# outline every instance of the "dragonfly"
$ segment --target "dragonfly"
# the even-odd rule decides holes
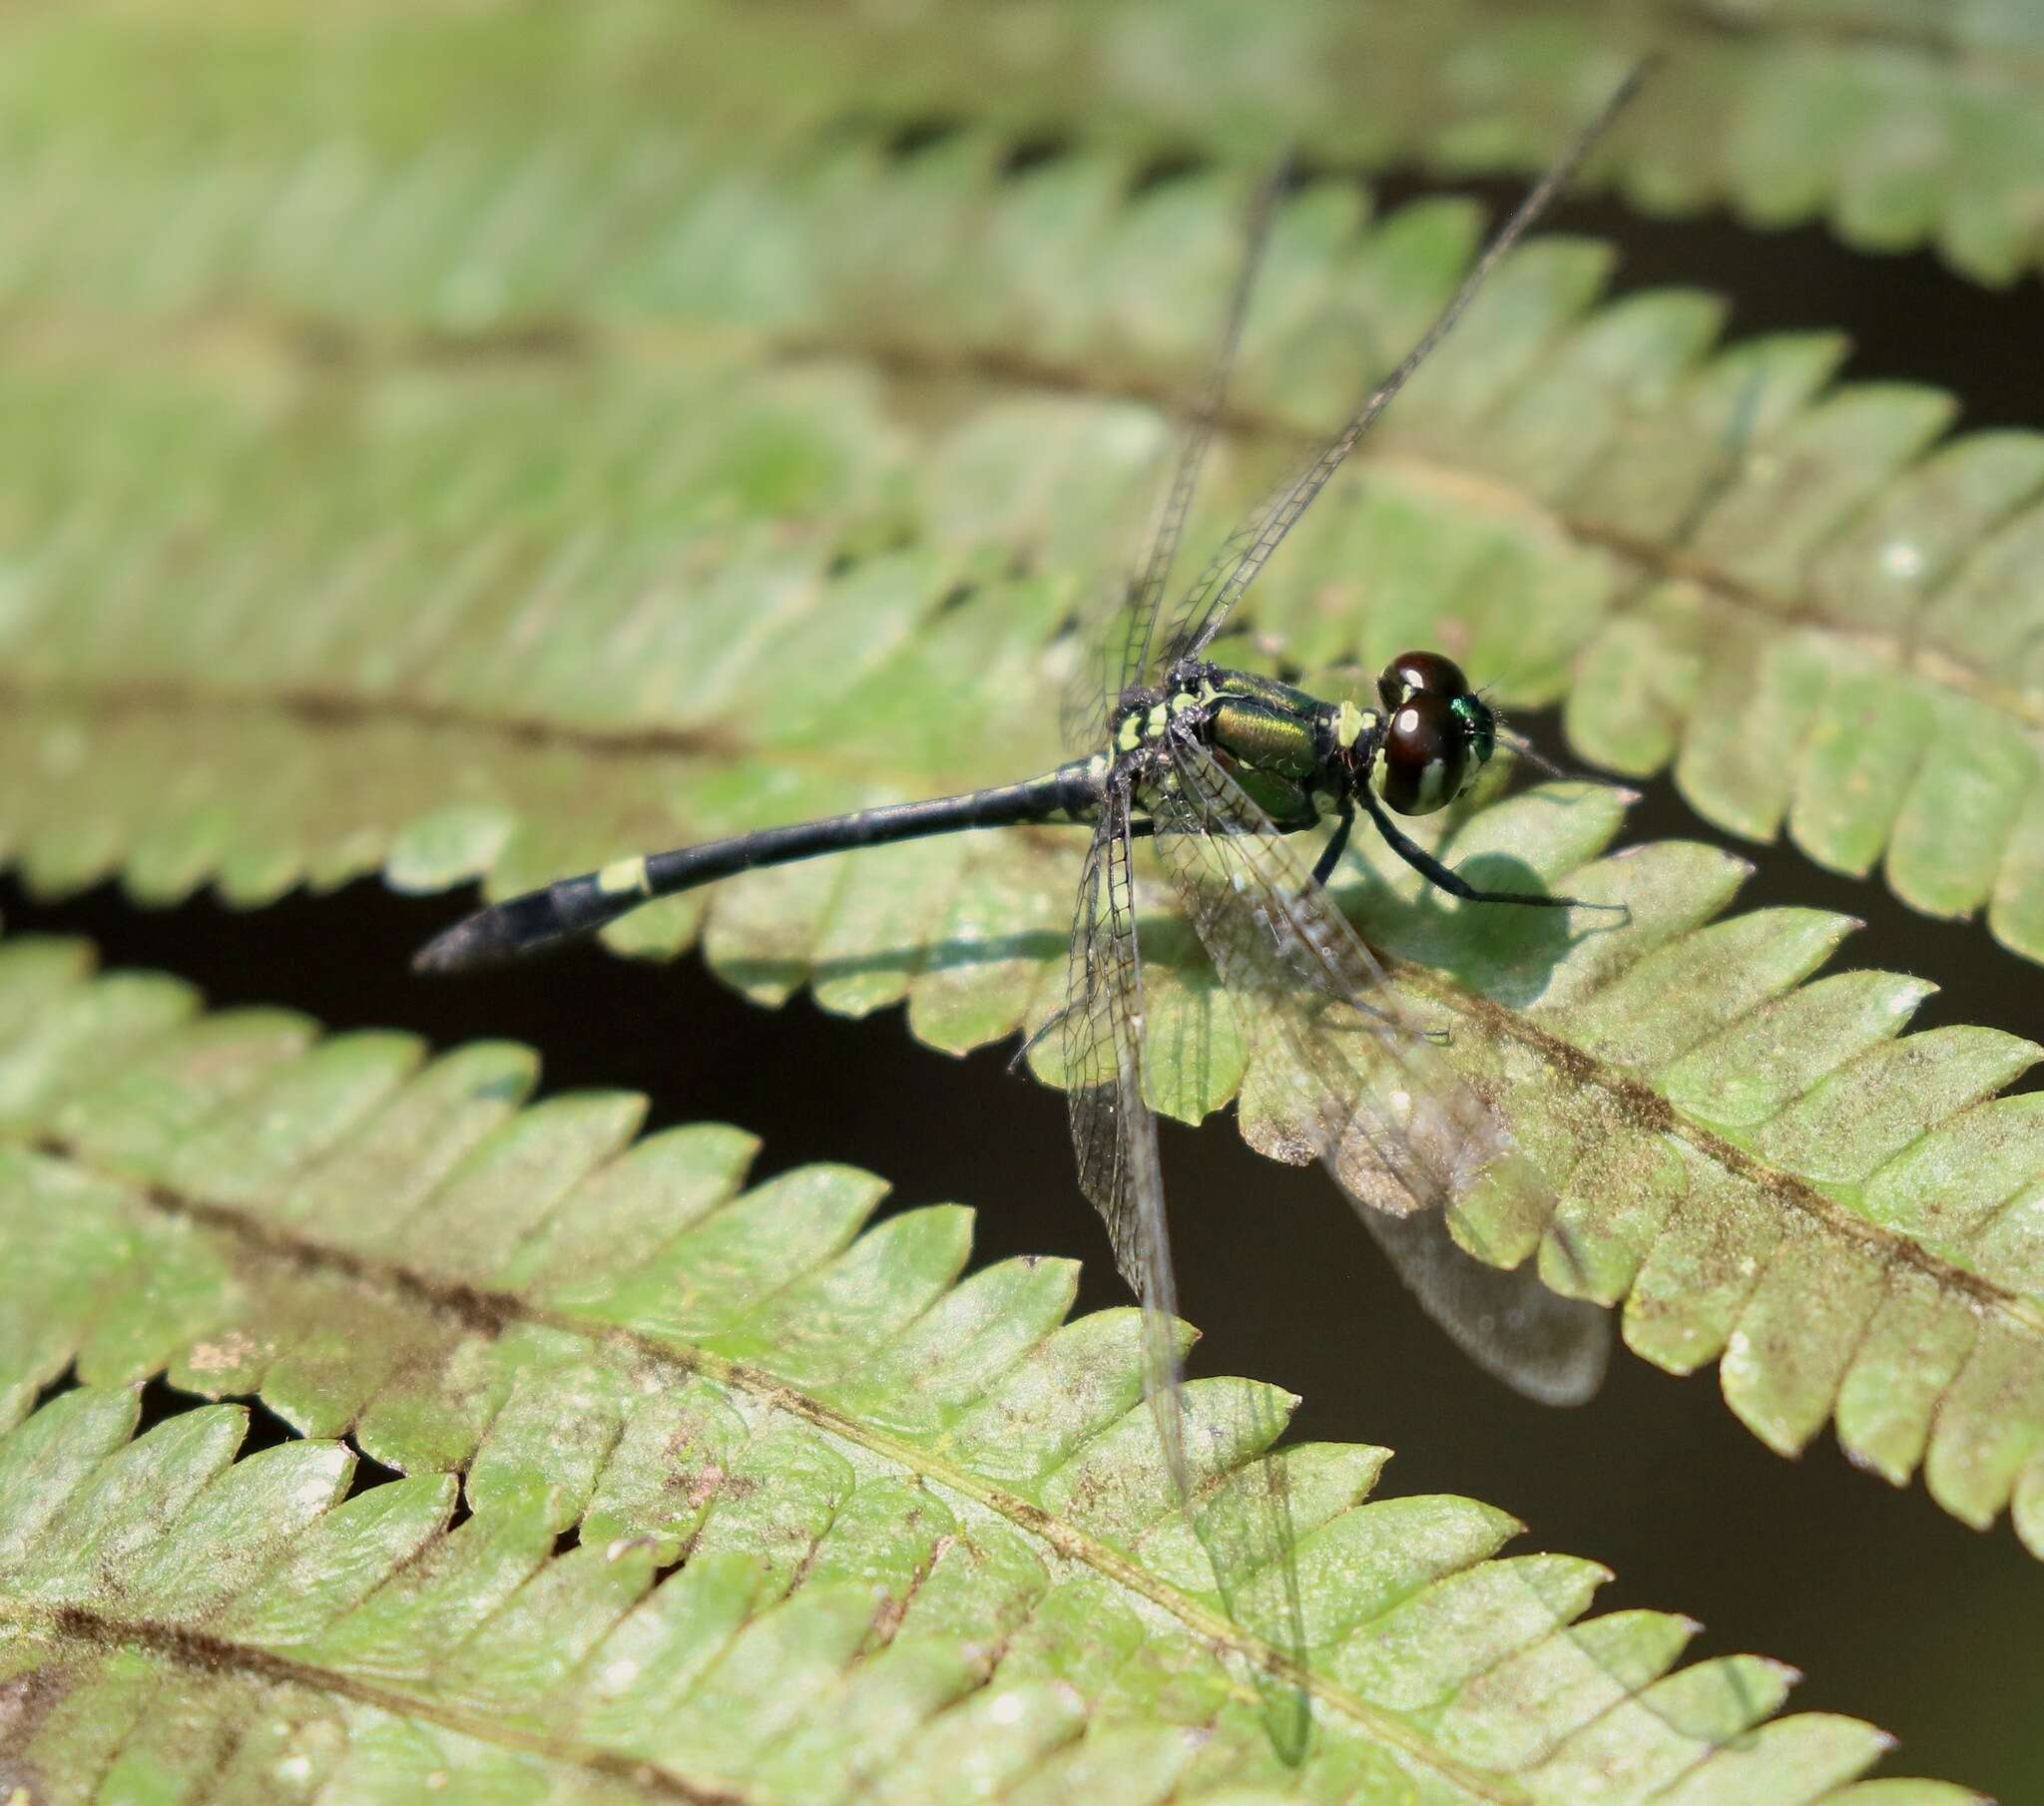
[[[1148,841],[1215,968],[1245,1036],[1251,1074],[1277,1074],[1277,1104],[1300,1158],[1322,1160],[1422,1304],[1479,1363],[1533,1397],[1564,1404],[1596,1390],[1609,1341],[1606,1313],[1541,1285],[1532,1264],[1501,1270],[1464,1253],[1444,1228],[1444,1209],[1479,1186],[1505,1185],[1550,1203],[1543,1179],[1431,1036],[1396,1003],[1385,969],[1326,889],[1359,817],[1427,883],[1466,903],[1559,910],[1623,908],[1567,896],[1482,888],[1451,868],[1397,825],[1464,796],[1503,740],[1526,752],[1449,657],[1421,649],[1388,662],[1369,700],[1330,699],[1209,657],[1245,594],[1350,453],[1465,312],[1491,271],[1538,220],[1638,86],[1636,67],[1493,235],[1430,326],[1312,457],[1229,536],[1174,603],[1170,580],[1207,454],[1222,423],[1255,277],[1284,181],[1280,169],[1257,191],[1211,376],[1187,424],[1142,557],[1117,591],[1064,712],[1077,755],[1042,775],[961,794],[883,805],[620,860],[478,910],[431,939],[414,957],[418,971],[450,974],[503,963],[594,931],[649,902],[754,869],[950,832],[1061,823],[1091,830],[1079,880],[1063,1005],[1023,1045],[1060,1037],[1079,1186],[1104,1219],[1118,1268],[1141,1302],[1143,1381],[1173,1493],[1209,1557],[1228,1616],[1277,1657],[1253,1667],[1272,1741],[1286,1761],[1300,1760],[1309,1736],[1302,1606],[1281,1461],[1252,1463],[1221,1486],[1195,1486],[1195,1438],[1265,1447],[1272,1429],[1198,1419],[1188,1408],[1156,1121],[1146,1097],[1145,977],[1137,908],[1136,843]],[[1332,823],[1310,863],[1298,838]]]

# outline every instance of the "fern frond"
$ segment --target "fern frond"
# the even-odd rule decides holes
[[[366,258],[341,235],[272,282],[287,208],[256,198],[185,300],[217,309],[234,374],[68,375],[70,353],[19,378],[5,431],[31,473],[0,519],[15,577],[0,623],[11,765],[34,759],[34,795],[7,801],[0,829],[52,885],[135,860],[145,895],[215,877],[244,899],[372,866],[392,835],[471,788],[475,844],[520,830],[496,739],[644,766],[709,746],[698,729],[777,705],[792,731],[871,720],[827,693],[841,655],[860,679],[953,585],[1028,564],[1063,598],[1118,566],[1161,426],[1155,401],[1193,381],[1230,258],[1231,184],[1214,178],[1123,196],[1126,169],[1085,156],[1004,178],[996,139],[972,137],[905,160],[832,138],[734,159],[671,141],[661,185],[585,264],[555,261],[545,207],[581,213],[631,180],[639,146],[561,148],[578,180],[530,198],[529,231],[475,234],[472,193],[400,165],[358,197],[370,217],[399,219],[416,258]],[[1601,245],[1549,238],[1517,255],[1250,598],[1254,625],[1300,666],[1441,644],[1517,707],[1561,701],[1580,752],[1634,775],[1672,763],[1683,791],[1713,822],[1887,881],[1919,910],[1985,919],[2008,947],[2044,959],[2044,439],[2010,432],[1945,439],[1950,398],[1904,385],[1831,386],[1838,340],[1794,335],[1713,350],[1716,303],[1683,291],[1601,300],[1611,257]],[[1255,494],[1270,464],[1396,355],[1462,270],[1478,222],[1460,203],[1423,203],[1362,226],[1357,192],[1329,183],[1285,210],[1247,352],[1232,460],[1194,533],[1211,538]],[[436,795],[404,776],[350,800],[316,770],[343,739],[454,766]],[[281,329],[310,313],[364,361],[353,406],[329,418],[322,365],[296,363]],[[937,714],[919,774],[975,763],[984,725]],[[137,858],[132,814],[160,822],[166,782],[193,814],[176,846]],[[275,774],[265,795],[209,769],[226,705],[245,734],[228,762]],[[487,381],[434,352],[449,328],[512,359]],[[1015,719],[1055,685],[1019,671],[1021,641],[1003,642]],[[488,320],[450,318],[445,297],[467,284],[494,296]],[[789,629],[802,590],[833,587],[837,609]],[[322,413],[316,434],[278,423],[278,400]],[[269,359],[278,387],[248,383],[243,364]],[[888,548],[845,587],[829,573]],[[1049,750],[1024,721],[1016,753]]]
[[[1773,1719],[1790,1674],[1751,1656],[1673,1667],[1693,1624],[1644,1610],[1575,1622],[1603,1574],[1589,1562],[1495,1553],[1518,1527],[1495,1509],[1448,1497],[1365,1502],[1385,1452],[1332,1446],[1218,1451],[1200,1485],[1223,1490],[1243,1462],[1283,1461],[1298,1528],[1317,1744],[1297,1772],[1270,1754],[1248,1673],[1278,1658],[1222,1617],[1156,1452],[1129,1310],[1065,1322],[1076,1276],[1068,1262],[1015,1260],[966,1276],[969,1214],[941,1205],[866,1225],[885,1185],[849,1167],[806,1167],[747,1189],[750,1137],[713,1125],[633,1140],[640,1101],[595,1093],[526,1105],[535,1062],[522,1048],[484,1043],[433,1059],[409,1036],[332,1037],[278,1011],[202,1012],[187,987],[141,974],[94,978],[75,944],[21,941],[0,952],[7,1140],[0,1148],[0,1671],[35,1707],[0,1719],[0,1762],[41,1800],[140,1785],[197,1798],[531,1797],[581,1801],[950,1800],[997,1785],[1014,1798],[1408,1798],[1585,1806],[1680,1796],[1957,1806],[1973,1796],[1933,1783],[1855,1782],[1886,1744],[1868,1725],[1824,1714]],[[189,1392],[259,1397],[304,1437],[237,1459],[248,1413],[229,1403],[180,1412],[138,1438],[135,1381],[162,1371]],[[1223,1379],[1189,1389],[1196,1421],[1271,1390]],[[406,1476],[360,1486],[357,1449]],[[82,1384],[32,1409],[39,1390],[70,1368]]]
[[[209,880],[243,903],[379,869],[415,890],[482,876],[501,893],[632,850],[1041,769],[1080,576],[1112,568],[1164,427],[1153,399],[1195,368],[1230,257],[1230,184],[1210,178],[1127,192],[1124,166],[1090,154],[1003,176],[1000,139],[970,133],[905,159],[856,134],[710,153],[683,137],[534,161],[475,226],[473,186],[512,181],[460,137],[335,176],[386,254],[308,226],[266,187],[222,181],[186,262],[137,257],[136,305],[211,303],[209,356],[109,371],[89,320],[12,383],[0,461],[24,477],[0,497],[0,846],[53,891],[120,871],[138,898],[167,901]],[[1602,247],[1555,238],[1525,247],[1254,594],[1258,628],[1305,666],[1433,642],[1523,705],[1565,697],[1578,743],[1627,769],[1671,758],[1700,805],[1752,833],[1788,822],[1819,856],[1858,865],[1880,854],[1912,901],[1988,918],[2009,945],[2044,954],[2044,596],[2035,573],[2044,441],[1985,435],[1930,452],[1949,407],[1919,390],[1826,388],[1836,343],[1793,337],[1709,354],[1714,307],[1682,293],[1602,302]],[[1632,926],[1571,942],[1439,906],[1384,863],[1345,900],[1565,1193],[1557,1224],[1460,1223],[1469,1242],[1505,1262],[1536,1246],[1558,1284],[1626,1305],[1633,1345],[1676,1369],[1721,1358],[1733,1403],[1776,1447],[1796,1448],[1834,1415],[1848,1449],[1895,1480],[1916,1470],[1969,1523],[2012,1507],[2026,1541],[2044,1548],[2034,1112],[1996,1094],[2033,1051],[1987,1029],[1899,1036],[1922,988],[1881,974],[1806,980],[1845,925],[1805,911],[1713,920],[1737,886],[1735,862],[1675,844],[1604,862],[1612,800],[1563,787],[1439,822],[1450,856],[1631,904]],[[947,1049],[1007,1037],[1049,1009],[1068,925],[1076,848],[1050,832],[945,840],[759,876],[634,917],[620,939],[645,950],[701,941],[718,971],[766,1002],[803,986],[853,1014],[906,999],[913,1031]],[[1210,536],[1270,457],[1399,348],[1461,272],[1477,224],[1461,204],[1422,204],[1364,226],[1353,188],[1320,184],[1279,219]],[[1156,920],[1155,1102],[1191,1121],[1225,1105],[1244,1077],[1229,1010]],[[586,259],[562,264],[544,226],[588,182],[621,199]],[[279,304],[346,330],[342,376],[283,334]],[[28,211],[29,267],[90,217]],[[1288,1142],[1251,1098],[1250,1132],[1274,1152]],[[481,371],[439,353],[462,343],[506,356]],[[168,1008],[117,985],[95,1009]]]
[[[0,819],[33,880],[57,889],[121,868],[143,898],[179,896],[209,876],[243,902],[380,867],[401,887],[436,888],[479,874],[506,892],[627,852],[1045,768],[1070,579],[991,577],[991,562],[1040,537],[1055,571],[1107,542],[1161,432],[1150,411],[1071,398],[996,399],[921,449],[891,411],[910,379],[834,362],[749,369],[726,354],[679,350],[640,372],[546,373],[477,393],[459,376],[392,370],[353,427],[284,452],[240,396],[199,381],[75,421],[49,390],[44,469],[97,446],[101,498],[52,523],[38,504],[0,651],[17,702],[0,723]],[[1894,1480],[1922,1466],[1947,1508],[1978,1524],[2013,1503],[2025,1540],[2044,1548],[2036,1137],[2028,1100],[1993,1099],[2035,1050],[1986,1029],[1895,1039],[1923,988],[1864,973],[1802,986],[1845,930],[1836,917],[1780,911],[1710,925],[1738,885],[1737,862],[1673,843],[1598,862],[1617,824],[1614,798],[1565,786],[1432,823],[1452,859],[1631,906],[1632,926],[1583,935],[1444,908],[1385,859],[1343,901],[1500,1104],[1568,1199],[1561,1225],[1463,1223],[1472,1246],[1510,1263],[1547,1235],[1556,1282],[1626,1306],[1633,1345],[1678,1370],[1720,1358],[1733,1404],[1775,1447],[1797,1448],[1835,1413],[1848,1448]],[[1749,656],[1809,680],[1750,682],[1744,712],[1690,682],[1686,724],[1731,790],[1781,781],[1782,708],[1839,714],[1873,654],[1827,626],[1728,631],[1688,578],[1628,593],[1614,560],[1490,472],[1537,466],[1563,410],[1590,421],[1580,371],[1667,341],[1671,302],[1624,303],[1569,326],[1596,260],[1552,242],[1509,270],[1343,505],[1329,499],[1261,596],[1262,622],[1311,658],[1433,641],[1478,671],[1520,669],[1527,700],[1626,652],[1633,674],[1572,692],[1585,735],[1656,719],[1677,679],[1656,679],[1679,638],[1722,690]],[[858,1014],[904,1000],[915,1034],[954,1050],[1006,1037],[1046,1014],[1060,983],[1078,841],[1047,830],[942,840],[752,876],[633,917],[617,937],[640,950],[702,942],[713,967],[764,1002],[808,984],[827,1008]],[[1813,446],[1790,488],[1826,519],[1882,420],[1922,417],[1877,395],[1804,407],[1820,351],[1777,343],[1672,379],[1652,433],[1614,401],[1607,491],[1668,512],[1709,479],[1689,426],[1759,390],[1756,460]],[[2008,773],[1968,785],[1950,774],[2016,726],[1924,701],[1946,723],[1895,831],[1945,837],[1936,871],[2003,874],[2006,932],[2041,907],[2021,853],[2043,806]],[[1243,1076],[1233,1015],[1168,919],[1157,919],[1151,1025],[1158,1107],[1194,1122],[1234,1097]],[[1788,501],[1759,530],[1759,492],[1738,484],[1719,501],[1744,557],[1780,558],[1816,535]],[[1875,722],[1803,769],[1865,813],[1864,760],[1897,755],[1897,736]],[[1424,210],[1364,238],[1364,262],[1395,268]],[[1496,466],[1451,468],[1422,451],[1424,439],[1486,445]],[[1250,1110],[1252,1138],[1278,1152],[1288,1137]],[[1817,1271],[1825,1310],[1796,1306]],[[1479,436],[1482,396],[1507,396]],[[910,545],[875,549],[905,519]]]
[[[1364,882],[1336,888],[1369,940],[1392,956],[1406,1009],[1448,1038],[1450,1056],[1497,1106],[1563,1196],[1555,1222],[1493,1220],[1472,1203],[1457,1224],[1468,1246],[1506,1265],[1537,1251],[1557,1288],[1626,1304],[1626,1336],[1639,1352],[1678,1372],[1720,1359],[1733,1407],[1777,1449],[1796,1450],[1834,1414],[1847,1449],[1897,1483],[1921,1466],[1946,1509],[1977,1525],[2013,1503],[2020,1534],[2044,1551],[2044,1326],[2036,1100],[1995,1096],[2037,1057],[2033,1044],[1987,1028],[1901,1034],[1927,986],[1863,971],[1814,980],[1851,925],[1822,911],[1769,910],[1718,920],[1744,873],[1728,855],[1672,841],[1603,858],[1622,806],[1610,791],[1553,785],[1445,821],[1444,854],[1495,882],[1628,904],[1631,922],[1572,936],[1564,924],[1444,906],[1416,875],[1372,843]],[[630,927],[638,945],[695,934],[726,977],[768,1003],[806,982],[830,1008],[857,1013],[903,1000],[922,1038],[957,1050],[1015,1033],[1056,998],[1077,838],[1047,832],[940,841],[752,876]],[[1247,1075],[1235,1015],[1209,968],[1151,895],[1149,1006],[1153,1103],[1194,1123],[1243,1092],[1243,1132],[1278,1158],[1300,1146],[1262,1074]],[[966,601],[902,640],[899,657],[923,676],[956,652],[960,708],[994,705],[984,652],[1045,604],[1043,587],[1023,584]],[[690,796],[723,794],[757,817],[765,794],[848,804],[865,774],[842,770],[832,735],[828,757],[779,749],[732,767],[721,786],[685,752],[648,761]],[[478,810],[436,816],[393,850],[393,864],[465,859],[504,842],[507,817]],[[541,871],[589,863],[590,845],[525,835],[512,845]],[[58,1048],[96,1049],[92,1011],[54,1019]],[[519,753],[542,782],[578,768],[545,742]],[[47,1082],[48,1053],[22,1053],[19,1084]],[[619,774],[609,776],[613,807],[644,807]],[[874,674],[874,695],[898,694],[899,663]],[[587,800],[578,832],[602,831]]]
[[[194,282],[198,255],[237,252],[237,212],[264,188],[260,167],[293,168],[306,220],[375,234],[362,275],[431,254],[428,241],[365,206],[366,163],[414,155],[442,135],[492,140],[480,157],[442,154],[417,175],[415,200],[459,206],[479,237],[514,239],[583,178],[576,155],[531,151],[533,121],[558,121],[648,144],[679,117],[739,121],[757,138],[850,117],[913,129],[963,119],[1037,143],[1060,135],[1145,158],[1184,153],[1255,163],[1279,136],[1317,165],[1421,164],[1440,174],[1535,172],[1623,69],[1649,50],[1665,54],[1653,96],[1599,159],[1604,173],[1642,211],[1681,215],[1723,206],[1763,226],[1819,219],[1855,248],[1893,252],[1925,243],[1973,279],[2005,284],[2038,263],[2044,229],[2030,176],[2044,153],[2036,106],[2044,33],[2024,7],[1791,0],[1760,10],[1556,0],[1530,12],[1484,0],[1447,0],[1417,11],[1388,0],[1335,7],[1279,0],[1247,11],[1216,0],[1158,8],[1130,0],[1033,6],[1026,32],[959,0],[894,16],[810,4],[765,10],[727,1],[664,10],[605,0],[573,9],[420,7],[299,22],[241,9],[94,18],[91,8],[25,12],[8,22],[0,64],[0,110],[41,161],[26,210],[37,226],[65,214],[83,163],[112,152],[127,180],[98,180],[92,214],[64,219],[59,257],[30,270],[43,283],[97,282],[135,266],[160,290]],[[657,156],[592,211],[529,250],[562,270],[589,256],[662,182]],[[225,154],[220,179],[189,215],[162,206],[177,161],[200,149]],[[487,311],[499,297],[485,277],[448,291],[450,307]],[[133,259],[116,246],[138,231],[145,249],[175,242],[177,252]],[[495,192],[490,172],[516,166],[516,188]],[[321,143],[344,108],[349,130]]]

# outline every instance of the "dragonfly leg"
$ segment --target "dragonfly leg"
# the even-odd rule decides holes
[[[1529,906],[1563,908],[1578,907],[1622,913],[1630,920],[1630,910],[1627,904],[1598,903],[1572,897],[1492,890],[1475,887],[1455,871],[1411,840],[1397,827],[1371,793],[1364,791],[1361,797],[1377,829],[1395,853],[1435,886],[1461,899],[1489,903],[1511,903]]]
[[[1333,832],[1323,848],[1313,868],[1312,875],[1314,884],[1323,886],[1327,884],[1345,849],[1353,824],[1355,811],[1352,802],[1344,800]]]

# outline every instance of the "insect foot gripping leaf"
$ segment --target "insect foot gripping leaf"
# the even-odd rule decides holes
[[[1066,1319],[1076,1275],[1063,1261],[1011,1260],[968,1274],[969,1215],[949,1205],[869,1221],[885,1185],[849,1167],[809,1166],[748,1188],[751,1137],[712,1124],[635,1139],[637,1100],[591,1093],[526,1105],[535,1062],[522,1048],[484,1043],[437,1056],[396,1034],[325,1036],[283,1011],[203,1012],[187,986],[140,974],[97,977],[76,943],[0,946],[0,1777],[35,1801],[151,1795],[255,1803],[430,1797],[672,1802],[1297,1799],[1587,1806],[1692,1799],[1951,1806],[1971,1796],[1931,1783],[1858,1783],[1886,1743],[1869,1725],[1825,1714],[1774,1719],[1790,1673],[1751,1656],[1673,1667],[1693,1625],[1654,1611],[1580,1619],[1603,1571],[1561,1556],[1498,1556],[1517,1526],[1501,1511],[1451,1496],[1369,1501],[1383,1450],[1317,1445],[1271,1452],[1284,1396],[1241,1379],[1194,1382],[1184,1418],[1198,1525],[1181,1512],[1146,1409],[1136,1312]],[[1259,1587],[1296,1585],[1306,1649],[1298,1663],[1238,1630],[1208,1567],[1244,1496],[1282,1484],[1296,1565],[1244,1578],[1236,1609]],[[1260,1673],[1301,1693],[1311,1722],[1303,1764],[1280,1764],[1266,1735]],[[257,1400],[296,1434],[244,1454],[251,1404]],[[171,1409],[142,1428],[138,1383],[162,1375]]]

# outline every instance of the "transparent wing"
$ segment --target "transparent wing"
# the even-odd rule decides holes
[[[1082,874],[1063,1028],[1072,1137],[1080,1184],[1106,1223],[1118,1268],[1140,1297],[1146,1390],[1177,1497],[1210,1560],[1224,1603],[1236,1623],[1302,1665],[1303,1620],[1282,1463],[1263,1460],[1235,1473],[1202,1502],[1193,1500],[1179,1353],[1176,1296],[1154,1117],[1142,1095],[1144,1015],[1141,964],[1135,926],[1128,790],[1110,785]],[[1301,1687],[1256,1667],[1269,1732],[1280,1756],[1294,1762],[1304,1754],[1310,1713]],[[1208,1426],[1234,1446],[1265,1447],[1281,1425]]]
[[[1182,1498],[1189,1492],[1181,1410],[1176,1298],[1154,1119],[1143,1099],[1141,1085],[1143,1021],[1142,982],[1134,917],[1128,792],[1110,785],[1082,873],[1062,1026],[1072,1139],[1080,1187],[1104,1219],[1118,1268],[1142,1302],[1146,1391],[1155,1405],[1166,1460]]]
[[[1478,1366],[1522,1394],[1548,1406],[1586,1404],[1599,1391],[1608,1366],[1612,1339],[1612,1315],[1589,1301],[1564,1297],[1542,1284],[1533,1260],[1505,1270],[1476,1259],[1452,1239],[1443,1214],[1428,1212],[1399,1217],[1366,1208],[1357,1212],[1401,1279],[1431,1317]]]
[[[1242,1108],[1283,1121],[1299,1157],[1314,1153],[1326,1164],[1426,1307],[1478,1362],[1535,1398],[1566,1403],[1588,1396],[1607,1363],[1610,1323],[1605,1311],[1549,1293],[1529,1267],[1504,1273],[1467,1254],[1449,1238],[1442,1213],[1419,1206],[1445,1203],[1478,1182],[1512,1187],[1544,1218],[1553,1202],[1545,1182],[1429,1038],[1401,1018],[1379,965],[1285,839],[1204,745],[1172,741],[1169,779],[1147,790],[1157,848],[1222,976],[1252,1051]],[[1594,1633],[1561,1627],[1557,1638],[1580,1653],[1583,1684],[1634,1701],[1701,1751],[1747,1743],[1744,1731],[1725,1736],[1665,1713],[1645,1691],[1655,1674],[1612,1659]],[[1537,1612],[1550,1608],[1536,1585],[1525,1600]]]
[[[1628,73],[1598,114],[1540,180],[1487,244],[1461,284],[1413,348],[1299,473],[1278,489],[1215,555],[1175,611],[1161,663],[1167,668],[1181,658],[1199,653],[1215,638],[1238,602],[1286,535],[1381,413],[1457,322],[1497,264],[1541,217],[1591,147],[1635,91],[1644,73],[1644,64]]]
[[[1134,572],[1093,594],[1081,607],[1072,634],[1080,648],[1079,657],[1064,681],[1059,718],[1062,743],[1075,754],[1090,753],[1105,744],[1112,701],[1120,695],[1119,675],[1125,662],[1125,651],[1134,621]]]
[[[1109,591],[1092,620],[1082,621],[1080,629],[1096,656],[1081,659],[1067,684],[1061,718],[1067,744],[1077,751],[1091,750],[1103,741],[1111,702],[1144,677],[1175,558],[1205,462],[1224,413],[1249,304],[1288,166],[1280,161],[1258,186],[1245,226],[1243,247],[1217,354],[1204,391],[1185,428],[1169,484],[1160,497],[1146,537],[1146,552],[1117,591]]]
[[[1556,1403],[1586,1398],[1602,1377],[1609,1340],[1609,1317],[1596,1306],[1551,1293],[1528,1266],[1505,1272],[1469,1255],[1453,1242],[1436,1210],[1480,1183],[1508,1187],[1544,1221],[1554,1202],[1541,1175],[1521,1156],[1495,1117],[1425,1035],[1399,1018],[1379,964],[1288,842],[1207,748],[1189,740],[1172,745],[1174,788],[1153,798],[1158,850],[1237,1010],[1252,1056],[1241,1108],[1267,1145],[1324,1162],[1425,1308],[1479,1364],[1531,1396]]]
[[[1582,1396],[1604,1367],[1609,1318],[1595,1307],[1551,1296],[1530,1274],[1491,1270],[1451,1242],[1440,1214],[1417,1206],[1445,1202],[1479,1180],[1526,1188],[1535,1207],[1551,1204],[1544,1182],[1426,1035],[1401,1020],[1379,965],[1267,816],[1204,746],[1179,740],[1172,743],[1172,788],[1148,792],[1158,848],[1224,980],[1253,1051],[1243,1109],[1278,1109],[1290,1125],[1295,1151],[1316,1153],[1334,1174],[1427,1307],[1480,1362],[1532,1395],[1561,1401]],[[1701,1751],[1747,1743],[1745,1731],[1726,1736],[1665,1713],[1646,1692],[1656,1675],[1610,1656],[1593,1634],[1557,1623],[1558,1639],[1579,1652],[1583,1684],[1635,1702]],[[1536,1586],[1525,1599],[1535,1612],[1551,1608]],[[1253,1096],[1253,1082],[1273,1084],[1277,1095]]]

